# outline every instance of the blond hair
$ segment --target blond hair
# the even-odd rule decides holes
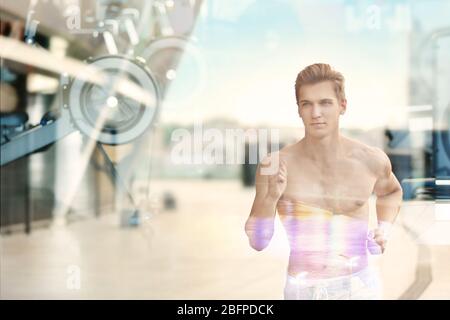
[[[316,63],[308,66],[301,71],[297,76],[295,84],[295,93],[296,97],[297,105],[299,104],[299,95],[301,86],[309,84],[315,84],[324,81],[332,81],[334,84],[335,92],[338,100],[342,101],[345,97],[344,83],[345,79],[341,73],[333,70],[329,64],[320,63]]]

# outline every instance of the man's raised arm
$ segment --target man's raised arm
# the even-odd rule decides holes
[[[256,194],[250,214],[245,225],[245,231],[249,239],[250,246],[256,250],[260,251],[267,247],[273,235],[274,229],[274,220],[277,203],[286,188],[287,180],[287,171],[285,163],[273,158],[280,155],[277,153],[268,158],[264,159],[258,166],[256,174]],[[273,165],[273,161],[280,164],[274,174],[270,175],[265,173],[267,167]]]

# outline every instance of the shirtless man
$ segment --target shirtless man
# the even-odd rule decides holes
[[[389,159],[383,151],[344,136],[339,132],[339,118],[347,111],[343,76],[326,64],[312,64],[298,74],[295,89],[299,115],[305,126],[305,137],[296,143],[288,146],[264,159],[258,167],[256,177],[256,194],[250,215],[245,226],[251,247],[259,251],[267,247],[273,235],[276,210],[287,233],[290,246],[290,254],[284,299],[379,299],[381,294],[377,276],[368,264],[368,253],[384,252],[389,231],[399,211],[402,199],[402,188],[392,172]],[[379,227],[368,233],[369,206],[367,201],[373,192],[376,196],[376,211]],[[280,163],[275,174],[266,174],[263,169],[274,162]]]

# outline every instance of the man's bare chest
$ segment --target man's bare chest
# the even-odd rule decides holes
[[[288,183],[283,198],[293,200],[302,201],[311,205],[331,210],[336,213],[347,214],[353,213],[355,214],[367,207],[366,205],[369,198],[372,193],[376,179],[363,164],[352,161],[347,161],[333,167],[323,168],[313,165],[305,165],[301,166],[295,165],[288,167]]]

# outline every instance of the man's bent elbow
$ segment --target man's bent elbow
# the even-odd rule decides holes
[[[273,234],[273,229],[267,229],[265,230],[260,230],[260,232],[256,232],[253,230],[246,230],[247,235],[249,240],[249,243],[252,248],[257,251],[261,251],[266,248],[269,244],[272,238]]]
[[[398,206],[400,206],[403,200],[403,189],[400,187],[398,188],[394,191],[394,193],[396,196],[396,202]]]
[[[271,240],[274,232],[274,228],[273,219],[265,219],[255,218],[257,219],[250,218],[246,223],[245,227],[245,231],[249,240],[249,243],[252,248],[258,251],[260,251],[267,247]]]
[[[252,248],[257,251],[261,251],[265,249],[269,244],[270,243],[270,239],[266,240],[261,240],[255,241],[249,240],[249,243]]]
[[[259,252],[265,249],[267,247],[265,246],[259,246],[251,245],[251,247],[255,250]]]

